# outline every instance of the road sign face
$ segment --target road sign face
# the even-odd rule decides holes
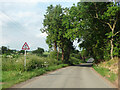
[[[22,50],[29,50],[30,49],[27,43],[25,42],[23,46],[22,45]]]

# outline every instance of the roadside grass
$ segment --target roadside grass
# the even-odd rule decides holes
[[[2,71],[0,66],[0,90],[2,89]]]
[[[118,59],[116,58],[112,59],[114,60],[105,61],[98,64],[94,64],[93,67],[97,72],[107,79],[113,83],[115,83],[118,79]]]
[[[2,74],[3,75],[2,78],[3,76],[2,81],[4,84],[2,86],[3,89],[8,88],[14,85],[15,84],[22,82],[37,76],[44,74],[49,71],[53,71],[57,69],[61,69],[60,68],[68,66],[68,64],[59,64],[61,65],[56,65],[42,68],[38,69],[34,69],[30,71],[20,72],[22,71],[3,71]]]
[[[3,82],[2,87],[4,88],[8,88],[14,85],[15,84],[25,81],[33,77],[41,75],[49,71],[51,71],[64,67],[68,66],[68,64],[63,64],[63,62],[61,62],[53,58],[47,57],[47,55],[45,56],[41,56],[34,54],[27,54],[26,61],[26,69],[24,66],[24,55],[9,55],[7,56],[3,55],[2,62],[2,84]]]
[[[93,66],[94,69],[104,77],[105,77],[112,82],[114,82],[117,78],[117,74],[115,74],[111,72],[110,71],[109,69],[101,67]]]

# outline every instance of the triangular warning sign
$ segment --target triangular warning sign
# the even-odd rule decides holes
[[[26,41],[22,47],[22,50],[29,50],[30,49]]]

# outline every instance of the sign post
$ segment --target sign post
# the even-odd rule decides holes
[[[22,50],[24,50],[25,51],[24,55],[25,57],[24,64],[25,69],[26,67],[26,50],[29,50],[30,49],[27,43],[25,42],[23,46],[22,45]]]
[[[26,49],[25,52],[24,57],[25,55],[24,67],[26,67]]]

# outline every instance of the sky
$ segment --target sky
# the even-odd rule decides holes
[[[48,45],[46,43],[46,38],[47,34],[46,33],[42,33],[41,34],[40,29],[44,27],[43,26],[42,24],[44,19],[44,15],[46,12],[47,7],[52,4],[54,6],[59,4],[63,6],[61,7],[71,7],[73,4],[74,2],[76,5],[79,0],[0,0],[0,46],[6,46],[10,48],[10,49],[14,49],[21,50],[24,43],[27,42],[30,48],[30,50],[34,50],[38,47],[45,48],[43,49],[48,50]],[[79,44],[76,42],[74,42],[74,45],[76,46]],[[78,47],[77,48],[78,50]]]

